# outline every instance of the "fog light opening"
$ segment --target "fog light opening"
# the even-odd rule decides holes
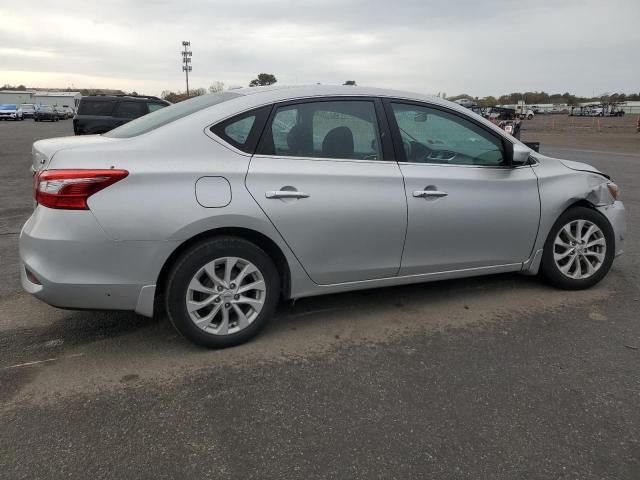
[[[32,271],[30,271],[26,266],[25,268],[26,276],[29,281],[34,284],[38,285],[42,285],[42,284]]]

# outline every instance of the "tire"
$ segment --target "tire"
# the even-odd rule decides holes
[[[280,278],[274,262],[261,248],[252,243],[238,237],[217,237],[197,243],[178,258],[169,272],[166,289],[165,304],[169,319],[178,332],[195,344],[209,348],[224,348],[241,344],[255,336],[267,324],[277,305],[280,294]],[[193,303],[199,302],[207,305],[189,313],[187,306],[188,298]],[[230,281],[225,283],[224,274],[229,263],[232,267]],[[240,293],[239,289],[258,284],[262,281],[262,287]],[[244,278],[240,278],[241,272],[246,267],[249,272]],[[245,318],[241,324],[239,309]],[[209,274],[214,270],[217,281]],[[226,317],[227,332],[223,334]],[[201,320],[201,327],[196,324],[196,320]],[[238,285],[232,282],[240,277]],[[194,290],[191,285],[199,285]]]
[[[528,115],[527,118],[529,120],[531,120],[533,117],[533,115]]]
[[[589,288],[599,282],[610,270],[614,258],[615,244],[615,235],[612,227],[607,219],[597,211],[586,207],[572,207],[563,213],[554,224],[545,243],[542,260],[541,271],[544,277],[553,285],[559,288],[569,290],[577,290]],[[566,230],[559,236],[559,232],[569,225],[569,231],[577,242],[570,242]],[[579,238],[576,234],[579,220],[585,222]],[[556,243],[558,240],[566,242],[566,246]],[[590,266],[596,269],[592,272],[588,272]],[[594,241],[598,244],[589,247]],[[589,231],[594,232],[587,238]],[[597,229],[591,230],[593,224]],[[553,258],[557,255],[559,259]]]

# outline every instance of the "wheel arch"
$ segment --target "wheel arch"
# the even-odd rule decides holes
[[[539,271],[542,261],[542,253],[546,245],[550,234],[554,226],[560,217],[566,213],[570,209],[578,207],[584,207],[599,213],[610,223],[606,216],[602,215],[595,205],[585,198],[575,198],[567,202],[568,203],[562,209],[557,212],[552,222],[548,223],[548,228],[546,228],[544,232],[539,232],[539,236],[535,243],[530,259],[524,263],[522,272],[528,275],[536,275]]]
[[[166,287],[167,278],[171,268],[184,252],[196,244],[212,238],[223,236],[231,236],[244,239],[253,243],[265,251],[274,262],[279,273],[281,284],[281,298],[289,298],[291,290],[291,272],[289,264],[285,255],[280,248],[274,241],[264,234],[252,229],[243,227],[221,227],[204,231],[184,241],[172,252],[164,263],[160,271],[156,284],[155,295],[156,299],[164,294]]]

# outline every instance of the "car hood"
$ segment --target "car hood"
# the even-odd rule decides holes
[[[50,162],[55,153],[64,149],[70,149],[87,145],[113,142],[119,140],[99,135],[88,135],[84,136],[74,136],[55,138],[37,141],[33,144],[32,153],[32,167],[33,171],[38,171],[46,168]]]
[[[585,163],[567,160],[559,159],[560,162],[566,167],[573,170],[594,173],[610,178],[608,176],[594,167],[590,165]]]
[[[17,113],[18,110],[6,109],[0,109],[0,113]]]

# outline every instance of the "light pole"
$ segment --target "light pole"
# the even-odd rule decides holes
[[[189,97],[189,72],[192,71],[192,66],[189,64],[191,63],[192,51],[188,50],[188,48],[190,45],[190,41],[181,41],[184,48],[181,52],[182,56],[182,69],[185,73],[186,79],[186,85],[187,97]]]

